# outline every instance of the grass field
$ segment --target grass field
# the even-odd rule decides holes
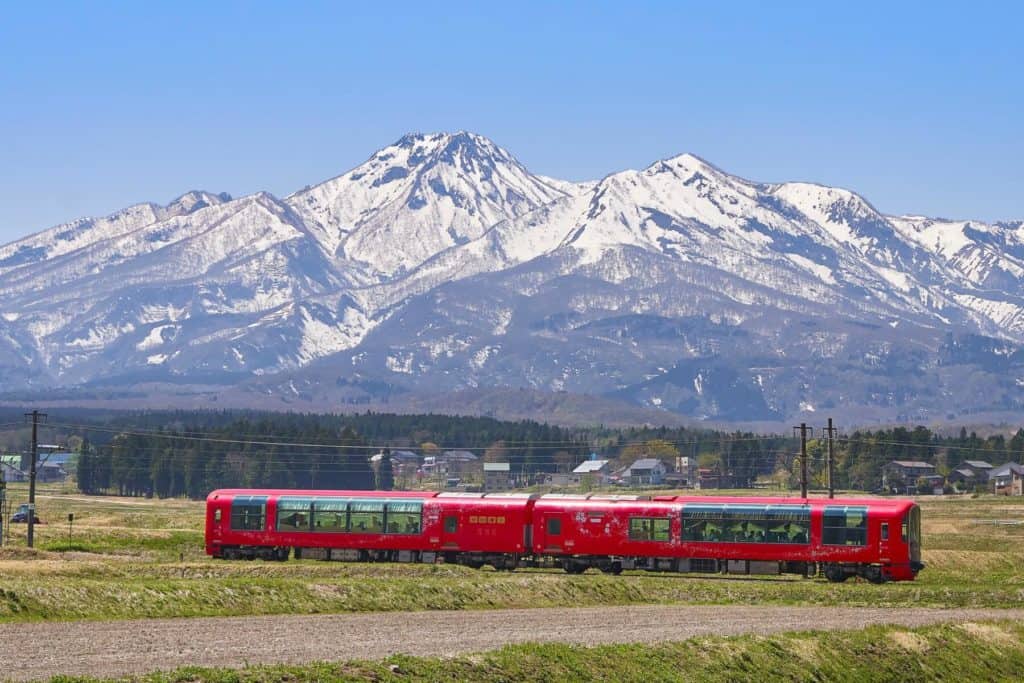
[[[917,628],[879,627],[836,633],[788,633],[770,636],[704,637],[664,645],[616,645],[585,648],[554,644],[512,645],[499,650],[455,658],[421,658],[397,656],[376,662],[315,663],[301,666],[258,666],[238,670],[226,669],[183,668],[169,673],[155,673],[131,679],[147,683],[181,683],[199,681],[215,683],[298,683],[320,681],[427,681],[450,680],[505,682],[547,680],[570,681],[780,681],[847,681],[1018,680],[1024,665],[1024,624],[998,622]],[[96,681],[92,679],[59,677],[53,683]]]
[[[282,563],[214,561],[203,555],[202,502],[87,497],[65,490],[43,487],[37,504],[45,524],[37,527],[37,551],[25,549],[24,526],[15,525],[9,544],[0,550],[0,621],[340,612],[636,604],[649,603],[845,605],[849,606],[1024,607],[1024,498],[922,498],[925,570],[915,582],[875,586],[854,580],[838,585],[795,577],[768,578],[630,573],[617,577],[592,572],[574,577],[554,570],[525,570],[509,574],[447,565],[350,564],[297,561]],[[66,521],[69,511],[76,515],[71,541]],[[16,502],[24,493],[14,485],[11,493]]]

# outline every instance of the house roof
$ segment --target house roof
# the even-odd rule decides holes
[[[589,460],[585,461],[576,467],[573,471],[573,473],[582,474],[598,472],[607,466],[610,461],[606,459],[604,460]]]
[[[966,478],[974,478],[976,475],[972,469],[964,467],[953,470],[953,473],[957,473],[961,475]]]
[[[1014,462],[1010,462],[993,469],[989,474],[989,479],[1006,476],[1012,472],[1020,476],[1024,476],[1024,466]]]
[[[506,462],[491,462],[483,464],[483,472],[510,472],[510,463]]]
[[[899,466],[905,468],[933,468],[934,466],[929,463],[921,461],[892,461],[890,464]]]
[[[963,462],[966,465],[973,468],[984,469],[988,469],[993,468],[993,465],[985,461],[975,460],[967,460]]]
[[[470,461],[477,460],[478,456],[469,451],[463,450],[448,450],[443,453],[442,457],[448,460],[453,460]]]
[[[651,470],[660,465],[661,465],[661,461],[655,458],[645,458],[636,460],[630,467],[629,470]]]

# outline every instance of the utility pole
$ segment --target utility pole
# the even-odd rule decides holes
[[[29,548],[34,547],[34,522],[36,514],[35,509],[35,496],[37,472],[38,448],[38,425],[41,418],[45,420],[46,414],[41,413],[37,410],[33,410],[32,413],[26,413],[24,417],[32,419],[31,447],[29,477],[29,498],[27,520],[27,544]]]
[[[834,440],[837,430],[833,425],[833,420],[830,416],[828,419],[828,425],[825,429],[827,436],[827,450],[828,448],[827,463],[828,498],[834,498]]]
[[[807,434],[810,429],[804,422],[798,427],[794,427],[794,430],[799,428],[801,439],[801,453],[800,457],[801,465],[801,497],[805,500],[808,496],[808,480],[807,457]]]

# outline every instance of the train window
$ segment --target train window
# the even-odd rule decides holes
[[[906,543],[908,538],[908,523],[906,517],[902,520],[901,529],[901,541]]]
[[[231,505],[230,529],[235,530],[264,530],[266,522],[266,512],[267,496],[241,496],[233,499]]]
[[[444,527],[445,533],[456,533],[458,526],[458,517],[454,515],[450,515],[444,517]]]
[[[546,522],[546,526],[547,534],[552,536],[561,534],[561,519],[557,517],[549,517]]]
[[[867,508],[863,506],[853,506],[837,507],[825,507],[823,515],[823,525],[822,544],[829,545],[864,546],[867,542]]]
[[[712,504],[687,504],[682,509],[683,541],[708,542],[809,544],[810,507],[797,505]]]
[[[313,500],[313,531],[332,533],[348,531],[348,509],[349,503],[348,499],[332,498],[326,498]]]
[[[421,531],[422,503],[410,501],[387,502],[386,527],[386,533],[395,534],[419,534]]]
[[[218,508],[214,510],[214,522],[219,524],[221,522],[222,518],[222,510]]]
[[[670,519],[663,518],[632,517],[629,521],[629,536],[630,540],[662,541],[666,542],[670,540]]]
[[[312,500],[308,498],[282,497],[277,500],[277,530],[281,531],[302,532],[311,530],[311,514]]]
[[[889,528],[888,523],[881,523],[881,540],[885,541],[889,540]]]
[[[354,533],[384,533],[384,501],[360,500],[352,500],[349,505],[350,531]]]

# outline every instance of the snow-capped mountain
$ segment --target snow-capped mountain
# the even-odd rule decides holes
[[[885,216],[854,192],[807,183],[765,184],[733,176],[694,155],[684,154],[585,184],[534,176],[504,150],[482,136],[462,132],[405,136],[355,169],[279,200],[265,192],[239,199],[193,191],[166,206],[139,204],[104,219],[77,220],[0,248],[0,376],[19,389],[174,384],[216,392],[218,387],[321,404],[385,402],[399,396],[497,386],[590,394],[697,417],[730,420],[779,419],[829,408],[868,418],[940,419],[966,411],[1020,411],[1024,400],[1024,224]]]
[[[485,138],[465,132],[453,134],[408,135],[373,155],[367,162],[347,173],[289,196],[286,200],[312,230],[327,253],[363,265],[371,276],[387,279],[414,267],[446,248],[474,239],[500,220],[525,214],[572,192],[575,185],[532,175],[505,150]]]

